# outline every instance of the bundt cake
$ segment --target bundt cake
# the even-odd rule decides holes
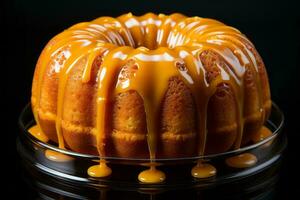
[[[66,148],[77,152],[105,156],[140,158],[175,158],[217,153],[239,148],[248,143],[256,132],[261,128],[268,117],[271,107],[269,84],[265,67],[261,58],[252,43],[239,31],[216,20],[197,17],[187,17],[181,14],[157,15],[150,13],[138,17],[129,13],[116,18],[108,17],[101,17],[90,22],[79,23],[57,35],[48,43],[42,52],[37,63],[33,79],[31,103],[36,122],[46,136],[52,141],[58,143],[60,148]]]

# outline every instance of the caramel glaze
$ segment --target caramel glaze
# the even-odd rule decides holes
[[[48,142],[49,140],[49,138],[43,133],[38,125],[36,125],[32,126],[32,127],[28,129],[28,132],[33,136],[39,140],[43,142]]]
[[[42,94],[41,84],[48,84],[40,74],[45,74],[49,63],[53,65],[49,72],[53,78],[58,80],[53,87],[58,96],[49,96],[53,101],[57,101],[56,115],[48,113],[51,118],[55,119],[57,136],[53,135],[50,139],[58,142],[60,148],[66,148],[62,130],[65,88],[67,81],[74,67],[80,62],[84,63],[82,83],[97,85],[95,121],[87,122],[91,128],[95,122],[97,147],[100,157],[106,157],[105,147],[107,143],[108,124],[109,106],[115,96],[121,93],[129,91],[136,91],[143,99],[145,108],[147,127],[147,140],[151,162],[155,162],[159,128],[158,120],[162,101],[171,77],[179,77],[189,88],[195,101],[197,112],[197,141],[198,155],[202,155],[206,152],[207,132],[208,105],[212,96],[217,93],[221,97],[229,93],[236,104],[236,137],[232,148],[236,149],[240,148],[243,138],[243,128],[245,123],[251,123],[251,117],[245,117],[254,110],[258,111],[262,124],[268,116],[271,105],[269,87],[265,69],[261,59],[250,41],[236,29],[225,25],[219,21],[197,17],[186,17],[180,14],[173,14],[169,16],[161,14],[157,15],[150,13],[138,17],[128,13],[117,18],[101,17],[90,22],[85,22],[77,24],[59,34],[50,41],[42,52],[36,67],[33,83],[32,96],[32,107],[37,124],[40,124],[39,119],[43,109],[40,105]],[[94,176],[108,176],[111,172],[106,165],[104,160],[100,160],[101,166],[89,168],[89,175]],[[122,68],[129,62],[134,62],[136,66],[129,77],[121,75]],[[154,180],[162,180],[163,175],[152,166],[150,170],[142,173],[149,178],[148,172],[154,172],[162,177]],[[220,62],[206,59],[208,54],[218,57]],[[92,77],[94,62],[98,62],[96,77]],[[210,69],[208,63],[212,61],[216,68]],[[244,104],[254,104],[245,110]],[[106,172],[94,172],[102,169]],[[198,166],[204,166],[199,161]],[[254,96],[258,97],[251,102]],[[139,177],[141,181],[146,180]]]
[[[272,135],[272,131],[266,127],[264,126],[262,126],[259,131],[255,134],[253,135],[252,140],[253,143],[257,143],[267,138]],[[266,143],[263,146],[262,144],[262,148],[266,148],[270,146],[273,142],[273,140],[270,140],[270,141]]]
[[[74,159],[73,157],[66,155],[62,153],[50,150],[46,150],[45,153],[45,157],[49,160],[56,162],[66,162],[73,161]]]
[[[165,173],[159,170],[153,165],[151,165],[149,169],[142,171],[138,176],[138,180],[143,183],[158,183],[163,182],[166,178]]]
[[[215,167],[214,166],[207,163],[198,162],[198,164],[194,167],[193,167],[191,171],[191,175],[196,178],[208,178],[216,175],[216,171],[217,171]]]
[[[272,135],[272,131],[267,128],[268,127],[262,126],[260,130],[256,133],[258,134],[254,134],[252,138],[252,141],[255,143],[257,143],[267,138]]]
[[[231,157],[226,159],[226,164],[231,167],[236,168],[247,168],[252,166],[256,164],[257,160],[256,156],[250,153],[245,153],[235,156]]]
[[[45,153],[46,158],[48,158],[50,160],[57,162],[67,162],[73,160],[73,158],[64,154],[50,150],[46,150]],[[49,138],[43,133],[38,125],[35,125],[28,129],[28,131],[29,133],[36,138],[41,141],[46,143],[47,142],[49,141]]]

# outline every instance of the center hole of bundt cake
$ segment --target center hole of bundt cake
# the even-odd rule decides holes
[[[142,43],[140,42],[135,41],[135,42],[134,46],[131,47],[136,48],[143,48],[151,50],[155,50],[159,48],[160,47],[165,47],[169,48],[168,47],[167,45],[161,46],[163,45],[158,45],[156,39],[157,38],[152,38],[154,39],[150,41],[150,40],[143,41]]]
[[[181,37],[174,37],[170,31],[170,33],[157,30],[151,30],[147,28],[145,28],[143,34],[139,35],[136,34],[138,33],[133,33],[133,30],[129,30],[128,34],[127,35],[123,35],[119,33],[109,34],[107,35],[109,39],[107,42],[120,47],[124,47],[141,48],[145,48],[151,50],[156,50],[161,47],[173,49],[174,47],[183,45],[183,38]]]

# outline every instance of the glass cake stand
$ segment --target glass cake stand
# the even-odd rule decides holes
[[[197,198],[213,197],[220,196],[224,199],[238,199],[246,197],[257,199],[263,199],[265,195],[271,195],[274,190],[278,178],[278,174],[284,150],[287,144],[286,136],[283,132],[284,118],[283,114],[277,105],[273,102],[271,115],[265,125],[272,131],[272,135],[259,142],[239,149],[218,154],[202,156],[179,158],[157,159],[155,161],[160,164],[158,168],[166,173],[167,178],[163,183],[149,184],[145,184],[138,181],[137,176],[143,170],[148,168],[142,164],[151,162],[149,159],[107,157],[103,158],[107,161],[113,172],[108,178],[93,178],[88,176],[87,169],[91,166],[97,164],[99,157],[60,149],[54,144],[41,142],[31,135],[27,130],[35,124],[30,104],[25,107],[20,116],[19,123],[21,130],[17,142],[17,148],[21,160],[22,168],[25,179],[37,192],[39,196],[46,199],[69,198],[81,199],[108,198],[112,196],[120,195],[119,199],[126,194],[128,198],[135,199],[147,194],[151,198],[156,197],[160,198],[179,197],[177,193],[182,191],[181,195],[196,195]],[[191,169],[196,164],[199,159],[204,160],[217,168],[217,175],[213,177],[204,179],[199,179],[191,177]],[[225,162],[226,159],[244,153],[251,153],[257,157],[257,163],[251,167],[238,169],[227,166]],[[45,157],[45,151],[50,150],[67,155],[73,159],[66,162],[55,162],[50,160]]]

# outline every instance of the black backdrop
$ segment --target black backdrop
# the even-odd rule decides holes
[[[45,2],[40,0],[34,1],[14,0],[1,3],[1,33],[6,35],[0,41],[2,50],[1,57],[1,79],[4,83],[0,93],[5,102],[2,103],[5,112],[4,117],[1,143],[4,143],[4,137],[12,137],[12,143],[5,142],[9,146],[7,152],[14,151],[15,147],[15,139],[18,132],[17,118],[22,108],[30,99],[31,81],[36,61],[42,49],[49,39],[64,29],[78,22],[91,20],[102,15],[117,16],[124,13],[131,12],[136,15],[140,15],[146,12],[165,13],[181,12],[189,16],[196,16],[215,18],[229,25],[236,27],[246,34],[255,45],[264,60],[269,76],[273,100],[283,109],[286,116],[286,125],[285,130],[289,138],[289,144],[287,161],[284,167],[284,174],[282,186],[286,199],[292,186],[289,180],[295,179],[297,165],[295,164],[298,156],[297,141],[298,130],[299,92],[299,82],[300,31],[300,11],[296,1],[255,1],[235,1],[229,0],[216,2],[215,0],[181,1],[116,1],[110,0],[102,1],[98,0],[90,1],[63,1],[53,0]],[[18,172],[14,182],[7,185],[9,189],[25,190],[18,176]]]

